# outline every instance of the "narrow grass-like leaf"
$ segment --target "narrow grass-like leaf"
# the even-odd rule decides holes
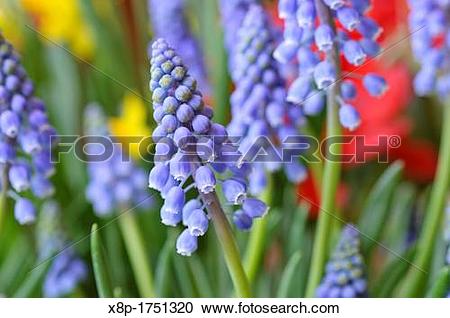
[[[33,269],[28,275],[25,280],[21,285],[15,292],[13,295],[14,298],[24,298],[36,296],[39,292],[38,291],[39,287],[41,286],[45,275],[52,261],[48,261],[40,265],[36,268]]]
[[[162,297],[168,297],[170,292],[170,287],[172,286],[171,279],[171,261],[173,256],[175,243],[175,237],[169,234],[169,235],[159,255],[157,262],[155,274],[155,287],[157,294]]]
[[[389,209],[394,192],[394,191],[400,180],[404,165],[402,162],[397,161],[390,165],[390,166],[380,177],[372,189],[367,200],[359,222],[359,229],[364,235],[362,239],[363,245],[363,251],[367,256],[371,252],[376,243],[374,242],[380,239],[384,223],[386,224]]]
[[[301,253],[302,252],[298,251],[292,255],[287,264],[283,272],[277,294],[278,299],[279,298],[284,298],[288,297],[288,295],[290,288],[295,281],[293,278],[298,267],[301,259]]]
[[[191,271],[193,275],[193,279],[198,291],[200,297],[206,298],[208,297],[212,297],[213,293],[208,276],[207,277],[207,272],[202,262],[197,255],[192,255],[188,260],[189,266]]]
[[[441,270],[436,279],[434,283],[431,287],[427,295],[427,297],[434,298],[445,298],[450,291],[450,267],[446,266]]]
[[[393,295],[395,289],[406,273],[411,265],[405,260],[411,261],[414,257],[416,248],[414,246],[409,249],[402,258],[395,258],[386,268],[380,276],[377,282],[371,290],[370,295],[381,298],[390,297]]]
[[[105,257],[103,253],[103,249],[99,233],[97,224],[93,224],[91,231],[91,251],[92,263],[94,271],[94,275],[97,289],[98,295],[103,298],[113,297],[113,294],[111,286],[111,282],[108,275],[107,271],[107,267],[105,263]]]

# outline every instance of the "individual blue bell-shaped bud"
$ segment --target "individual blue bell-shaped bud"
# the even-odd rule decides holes
[[[36,218],[36,212],[35,208],[33,204],[30,200],[22,198],[18,198],[15,203],[14,210],[14,215],[19,224],[24,225],[30,224],[34,222]]]
[[[278,10],[280,18],[284,19],[293,15],[295,12],[297,8],[297,0],[279,0],[278,5]]]
[[[331,27],[327,24],[321,24],[315,31],[315,42],[320,51],[326,52],[330,51],[333,47],[334,42],[335,38],[335,34]]]
[[[189,229],[185,229],[178,237],[177,239],[176,246],[177,253],[184,256],[190,256],[197,250],[198,246],[198,241],[197,236],[195,236],[190,233]]]
[[[174,141],[176,146],[181,149],[184,149],[189,146],[193,144],[195,140],[191,131],[187,128],[183,126],[181,126],[176,129],[174,133],[173,138]]]
[[[316,11],[315,6],[313,1],[309,0],[304,0],[306,1],[301,1],[298,3],[298,7],[296,16],[298,24],[301,27],[311,27],[314,23],[316,15]]]
[[[242,204],[243,201],[246,197],[246,187],[244,183],[240,181],[233,179],[227,179],[229,180],[225,180],[222,184],[222,187],[224,195],[228,202],[237,205]]]
[[[330,9],[335,10],[342,8],[346,3],[346,1],[344,0],[324,0],[324,2]]]
[[[301,164],[297,162],[289,162],[284,165],[284,170],[289,181],[293,183],[298,184],[306,180],[307,176],[307,171],[305,167]]]
[[[216,179],[214,175],[214,174],[209,167],[205,166],[201,166],[196,170],[195,175],[195,183],[199,192],[206,194],[213,192],[215,188],[216,184]]]
[[[287,97],[287,101],[295,104],[299,104],[303,102],[305,100],[312,90],[312,80],[310,76],[300,76],[293,82],[289,89]]]
[[[34,195],[39,198],[47,198],[53,195],[55,190],[53,185],[48,179],[43,176],[39,174],[35,174],[31,179],[31,188]]]
[[[323,93],[315,90],[310,93],[303,103],[303,110],[305,115],[316,115],[318,114],[324,109],[325,105],[325,99]]]
[[[348,104],[345,104],[340,107],[339,112],[339,118],[342,125],[346,128],[352,131],[356,129],[360,124],[361,120],[360,116],[357,110],[352,106]]]
[[[253,221],[252,217],[249,216],[245,211],[241,210],[236,210],[233,216],[233,220],[237,228],[244,231],[248,230],[252,227]]]
[[[0,141],[0,162],[1,164],[10,163],[16,158],[16,151],[14,147],[8,142]]]
[[[181,222],[182,218],[182,213],[174,213],[170,212],[166,209],[165,205],[163,205],[160,211],[161,222],[165,225],[174,227],[178,225]]]
[[[150,172],[149,177],[149,182],[148,186],[156,190],[160,191],[163,189],[167,182],[170,174],[168,165],[161,163],[155,165]]]
[[[351,64],[357,66],[359,66],[363,64],[367,57],[367,56],[359,42],[353,40],[349,40],[344,43],[343,50],[344,55],[347,61]]]
[[[436,86],[436,73],[433,69],[423,68],[417,73],[413,83],[416,94],[420,96],[425,96],[433,92]]]
[[[204,211],[201,209],[194,209],[190,214],[186,221],[186,225],[188,229],[190,234],[194,236],[203,236],[206,232],[208,228],[209,222],[208,218]]]
[[[274,58],[281,64],[285,64],[294,59],[298,49],[298,44],[290,41],[284,41],[277,47],[273,54]]]
[[[380,36],[382,32],[382,28],[373,19],[366,17],[362,17],[357,27],[358,32],[365,38],[373,40],[375,40]]]
[[[163,117],[161,121],[161,127],[168,133],[173,133],[178,127],[179,123],[176,117],[176,116],[168,114]]]
[[[347,30],[351,31],[355,30],[358,25],[359,25],[361,21],[361,17],[359,13],[354,9],[349,7],[344,7],[337,10],[337,17],[339,21]]]
[[[41,144],[40,141],[40,136],[38,132],[31,130],[30,130],[22,132],[19,136],[19,140],[21,147],[25,153],[30,154],[32,154],[42,150]]]
[[[192,169],[191,168],[191,163],[189,162],[184,154],[180,152],[177,152],[172,158],[169,163],[170,170],[170,174],[174,177],[174,179],[181,182],[187,179],[191,174]]]
[[[363,84],[364,86],[371,96],[376,97],[381,97],[387,90],[387,84],[384,78],[376,74],[370,73],[363,77]]]
[[[168,213],[175,213],[173,214],[179,213],[181,214],[185,201],[185,194],[184,190],[180,187],[178,186],[174,186],[166,194],[164,203],[165,209]]]
[[[357,92],[356,87],[352,81],[348,80],[343,80],[345,81],[342,81],[340,89],[341,89],[341,95],[344,100],[352,100],[356,98],[357,94]]]
[[[315,67],[314,73],[314,77],[317,87],[322,90],[327,88],[335,83],[337,79],[337,75],[335,66],[330,62],[326,60],[321,62]]]
[[[371,57],[375,57],[380,53],[381,49],[379,45],[376,41],[370,39],[364,38],[359,41],[359,43],[363,50],[366,54],[366,55]]]
[[[194,210],[200,209],[202,208],[202,204],[200,200],[196,199],[190,199],[184,206],[182,212],[182,217],[183,225],[187,226],[187,221]]]
[[[187,123],[191,121],[195,115],[195,113],[192,107],[187,104],[181,104],[178,108],[176,112],[176,116],[179,122],[180,121],[182,123]]]
[[[243,201],[242,208],[242,209],[245,213],[246,214],[252,218],[257,218],[262,217],[267,213],[269,208],[268,207],[264,202],[258,199],[254,198],[247,198]]]
[[[132,200],[134,194],[134,190],[132,185],[129,180],[118,180],[114,186],[113,191],[113,193],[118,203],[124,205],[129,204]]]
[[[18,135],[19,131],[20,123],[20,119],[18,115],[14,112],[9,110],[6,110],[1,113],[0,118],[0,126],[1,130],[4,134],[10,138],[14,138]]]
[[[203,134],[207,133],[210,127],[211,123],[209,118],[203,115],[197,115],[193,118],[192,123],[192,127],[195,133],[199,134]]]
[[[353,8],[361,14],[364,14],[370,9],[372,5],[371,0],[350,0],[350,3]]]
[[[12,165],[9,170],[9,180],[11,185],[15,191],[20,192],[27,190],[30,186],[30,173],[29,169],[26,165],[22,164],[15,164],[17,165]]]

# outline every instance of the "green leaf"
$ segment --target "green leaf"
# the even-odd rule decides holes
[[[389,209],[394,191],[400,180],[404,165],[402,162],[397,161],[390,165],[390,166],[380,177],[370,192],[360,219],[359,225],[359,229],[364,235],[362,239],[363,245],[363,250],[368,256],[378,240],[380,239],[383,227],[386,223]]]
[[[105,263],[105,257],[103,251],[103,247],[101,242],[97,224],[93,224],[91,231],[91,254],[95,280],[96,284],[97,290],[99,297],[106,298],[113,297],[113,292],[111,287],[111,283],[107,271],[107,267]]]
[[[417,192],[415,187],[409,183],[402,183],[396,190],[394,196],[395,200],[392,204],[392,208],[389,215],[390,219],[383,231],[383,243],[392,250],[397,251],[402,251],[404,248],[410,225],[408,220],[411,220],[413,210],[413,206],[417,198]],[[390,257],[393,258],[397,256],[393,255]]]
[[[284,298],[288,297],[289,290],[292,284],[295,280],[293,279],[300,262],[301,258],[301,253],[302,252],[298,251],[292,255],[287,264],[283,272],[277,294],[278,299],[279,298]]]
[[[175,247],[175,236],[169,235],[159,255],[156,267],[155,276],[155,287],[157,294],[161,297],[168,297],[168,294],[172,285],[170,281],[172,279],[171,275],[171,262]]]
[[[406,273],[412,264],[410,263],[414,256],[417,248],[413,246],[406,252],[404,256],[395,258],[386,268],[378,279],[375,285],[370,294],[376,297],[384,298],[392,296],[395,289],[403,278]]]
[[[437,278],[434,283],[431,287],[429,291],[427,296],[431,298],[445,298],[449,292],[450,290],[450,266],[445,266],[439,273]]]
[[[193,274],[193,279],[199,293],[199,296],[205,298],[212,297],[213,293],[206,270],[202,262],[197,255],[192,255],[188,260],[189,265],[190,269]]]
[[[36,293],[38,289],[42,284],[44,277],[47,272],[48,268],[50,267],[51,261],[45,261],[47,262],[38,265],[38,266],[31,270],[25,280],[14,294],[13,297],[16,298],[21,298],[32,297]]]

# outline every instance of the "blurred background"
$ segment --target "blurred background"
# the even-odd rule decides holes
[[[88,103],[97,102],[102,106],[109,119],[109,127],[113,135],[149,136],[154,126],[151,111],[151,97],[148,89],[149,71],[147,48],[155,33],[152,12],[145,0],[1,0],[0,5],[0,29],[21,55],[23,64],[36,85],[37,93],[46,103],[51,121],[60,135],[83,135],[83,110]],[[390,89],[382,100],[361,93],[355,103],[362,116],[362,125],[356,130],[346,134],[365,135],[367,143],[377,143],[378,135],[399,135],[403,141],[401,147],[390,150],[389,161],[403,161],[403,178],[393,178],[391,190],[373,194],[372,188],[388,165],[378,163],[375,156],[367,158],[367,164],[346,164],[337,204],[349,222],[367,213],[367,198],[378,199],[381,205],[377,207],[390,220],[383,232],[383,243],[402,254],[413,241],[424,212],[423,205],[436,169],[440,106],[432,99],[414,97],[411,86],[415,66],[409,55],[406,0],[375,0],[371,14],[384,28],[383,47],[388,49],[380,57],[356,71],[361,74],[375,70],[387,79]],[[296,281],[304,283],[311,245],[311,226],[316,220],[320,198],[312,167],[308,179],[288,193],[281,194],[276,209],[283,212],[270,214],[270,236],[264,257],[264,267],[258,279],[256,296],[300,296],[304,288],[301,283],[290,285],[283,280],[286,264],[294,262]],[[137,215],[155,272],[155,283],[161,296],[227,296],[231,286],[214,233],[209,231],[207,239],[195,256],[186,258],[176,255],[173,247],[176,234],[160,224],[158,195],[153,206]],[[85,197],[87,180],[86,165],[69,153],[61,156],[53,181],[56,185],[55,204],[43,208],[53,210],[68,243],[77,242],[72,247],[83,263],[78,279],[70,278],[66,288],[53,296],[97,297],[91,264],[88,233],[93,222],[103,226],[110,220],[97,218]],[[213,0],[186,0],[183,12],[190,30],[199,43],[198,58],[204,63],[206,71],[206,99],[216,111],[215,120],[226,125],[229,119],[229,95],[233,88],[229,79],[218,1]],[[19,227],[12,217],[7,217],[6,226],[0,236],[0,294],[7,296],[43,296],[46,271],[50,264],[40,265],[38,237],[50,227],[41,217],[37,226]],[[106,251],[106,264],[115,283],[117,295],[134,297],[137,293],[117,225],[113,222],[100,231]],[[376,269],[371,275],[373,280],[379,279],[392,256],[381,249],[371,261]],[[323,134],[323,115],[308,119],[310,133],[320,138]],[[263,2],[274,23],[281,30],[283,26],[277,15],[277,2],[268,0]],[[293,259],[294,243],[304,246],[301,258]],[[151,165],[138,159],[137,163],[149,172]],[[345,145],[344,152],[354,153],[354,145]],[[239,242],[245,242],[248,234],[238,233]],[[351,71],[351,65],[343,65],[346,70]]]

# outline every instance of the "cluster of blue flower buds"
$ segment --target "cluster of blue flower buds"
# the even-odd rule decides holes
[[[228,127],[228,131],[232,136],[242,137],[239,150],[246,156],[252,157],[266,142],[270,142],[276,150],[283,143],[288,136],[298,136],[298,128],[303,122],[302,109],[286,101],[285,81],[280,73],[278,62],[272,57],[276,46],[276,35],[264,10],[260,5],[254,4],[249,8],[239,31],[231,69],[231,74],[235,84],[236,88],[231,97],[232,113],[232,120]],[[287,178],[292,182],[298,183],[306,177],[306,169],[300,162],[293,159],[288,162],[282,162],[274,158],[258,163],[252,163],[254,169],[249,177],[251,194],[259,195],[265,188],[267,183],[265,170],[272,172],[284,168]]]
[[[207,77],[207,73],[200,45],[192,34],[190,30],[189,24],[185,16],[185,0],[170,0],[166,1],[156,0],[148,0],[149,15],[152,22],[154,36],[158,38],[164,38],[173,45],[186,64],[190,69],[192,75],[197,79],[199,86],[203,92],[208,93],[210,90]],[[151,46],[148,49],[148,55],[151,56]]]
[[[105,116],[98,105],[92,104],[87,106],[85,113],[85,130],[88,135],[89,142],[85,148],[87,152],[89,182],[86,191],[86,197],[92,203],[94,211],[98,216],[109,216],[115,212],[121,212],[116,209],[124,209],[136,207],[146,208],[152,204],[151,195],[146,191],[147,177],[145,170],[137,166],[129,155],[124,150],[122,145],[110,135]]]
[[[241,206],[233,215],[234,224],[240,229],[245,230],[250,229],[254,218],[261,217],[266,213],[267,207],[262,201],[247,197],[247,179],[250,168],[247,162],[242,162],[236,146],[229,141],[228,134],[225,127],[212,121],[213,113],[212,109],[204,104],[201,92],[197,88],[197,83],[173,48],[163,39],[158,39],[152,45],[150,89],[152,93],[153,107],[153,116],[158,125],[151,136],[156,144],[154,160],[156,164],[149,174],[149,187],[158,190],[164,200],[160,213],[162,223],[169,226],[176,226],[181,222],[186,228],[179,236],[176,245],[178,254],[190,255],[198,248],[198,237],[204,235],[208,229],[209,217],[205,210],[210,203],[207,198],[216,195],[216,188],[220,185],[224,197],[229,205]],[[195,188],[198,196],[186,201],[188,191]],[[221,175],[222,179],[217,178],[216,174]]]
[[[228,58],[230,67],[231,67],[235,64],[231,61],[234,57],[234,52],[238,38],[238,33],[241,27],[246,15],[248,10],[252,4],[255,4],[259,1],[255,0],[220,0],[220,10],[222,22],[224,33],[224,38],[225,46],[229,54]]]
[[[360,251],[360,236],[354,225],[347,225],[342,232],[340,240],[331,258],[326,267],[326,272],[322,281],[316,291],[316,296],[322,298],[358,298],[367,297],[367,285],[364,261]]]
[[[415,79],[414,86],[416,93],[420,96],[424,96],[436,92],[443,99],[449,98],[450,92],[450,73],[448,68],[450,64],[450,20],[447,13],[450,8],[450,1],[436,0],[409,0],[410,11],[409,22],[411,34],[411,41],[413,54],[422,66]]]
[[[30,197],[30,193],[38,198],[46,198],[54,194],[54,188],[49,178],[54,172],[54,167],[51,161],[52,136],[56,136],[55,130],[49,123],[44,103],[34,96],[34,86],[22,65],[19,57],[11,45],[0,35],[0,169],[2,177],[1,184],[3,191],[8,191],[9,196],[16,200],[14,210],[15,219],[21,224],[30,224],[36,219],[36,210],[31,200],[25,197]]]
[[[320,113],[324,106],[324,91],[331,87],[340,83],[340,95],[337,100],[340,104],[339,116],[341,124],[352,131],[359,126],[361,120],[358,112],[350,103],[356,96],[357,92],[354,81],[360,79],[350,74],[340,74],[333,59],[338,59],[340,54],[353,66],[360,67],[370,58],[379,55],[380,47],[376,41],[382,31],[379,25],[372,19],[366,16],[366,12],[371,8],[371,0],[279,0],[279,16],[285,20],[284,41],[279,45],[274,54],[275,58],[281,63],[285,64],[294,61],[298,62],[298,78],[291,84],[287,97],[288,101],[302,106],[306,115],[314,115]],[[370,95],[376,97],[381,97],[387,89],[387,83],[382,77],[373,73],[367,73],[362,79],[363,85]],[[328,10],[331,21],[323,21],[319,17],[319,13]],[[360,34],[361,39],[356,40],[351,37],[351,33],[356,31]],[[336,29],[334,25],[336,20],[343,28]]]
[[[42,205],[37,224],[37,237],[39,258],[42,262],[51,261],[52,263],[46,275],[43,286],[43,293],[44,297],[63,297],[73,292],[78,285],[87,277],[88,270],[86,265],[77,255],[75,251],[72,247],[64,246],[68,243],[62,228],[59,205],[53,201],[47,201]]]

